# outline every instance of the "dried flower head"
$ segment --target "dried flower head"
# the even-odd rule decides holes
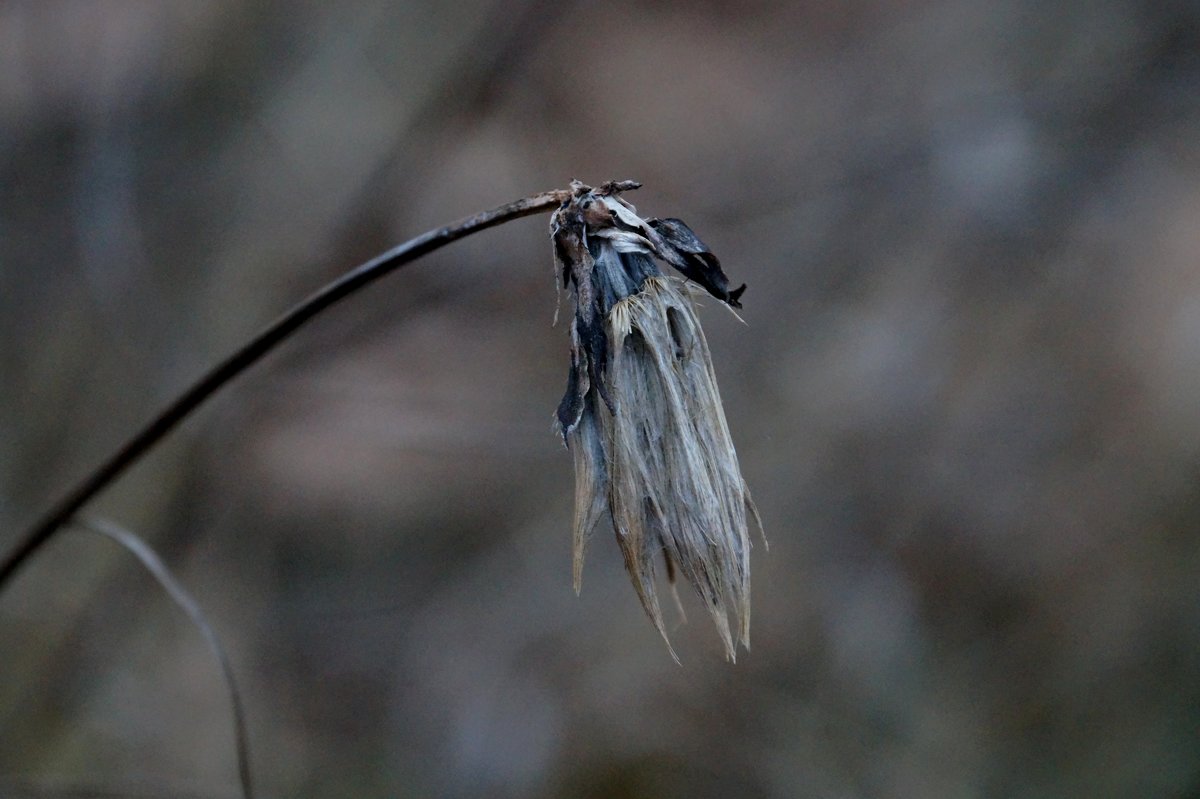
[[[618,193],[638,184],[612,182],[595,189],[573,181],[572,196],[552,216],[551,231],[558,274],[573,293],[572,360],[567,389],[556,416],[575,463],[574,580],[579,592],[586,541],[605,510],[609,510],[626,566],[643,607],[666,641],[667,637],[655,585],[655,560],[661,553],[672,590],[677,571],[693,586],[710,610],[730,659],[735,658],[735,639],[748,648],[750,609],[748,514],[758,518],[740,470],[723,411],[707,345],[690,296],[695,289],[689,282],[662,274],[654,259],[665,261],[717,299],[737,308],[744,286],[731,291],[717,257],[678,219],[643,219]]]

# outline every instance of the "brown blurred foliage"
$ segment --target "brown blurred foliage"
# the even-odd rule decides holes
[[[598,533],[580,599],[571,593],[571,464],[550,426],[568,367],[544,218],[518,221],[441,251],[329,314],[227,390],[95,505],[95,510],[146,536],[204,605],[231,652],[246,693],[257,777],[266,796],[894,797],[1193,796],[1200,790],[1200,483],[1200,8],[1194,2],[690,3],[241,4],[101,1],[0,4],[0,545],[8,546],[35,516],[201,371],[321,282],[416,232],[572,179],[638,178],[647,186],[631,198],[646,215],[685,217],[746,291],[743,327],[713,306],[703,314],[733,436],[772,544],[753,552],[754,649],[732,667],[694,602],[693,623],[670,631],[684,665],[673,664],[627,583],[616,546]],[[202,640],[126,554],[75,532],[60,537],[0,598],[0,793],[83,784],[131,794],[231,796],[234,782],[228,706]]]

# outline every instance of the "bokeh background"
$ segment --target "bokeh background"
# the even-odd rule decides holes
[[[571,461],[550,427],[568,367],[544,216],[518,221],[437,252],[322,317],[215,399],[91,508],[149,539],[202,603],[229,650],[246,696],[256,778],[265,797],[901,797],[1200,796],[1200,5],[1193,2],[574,3],[570,2],[143,3],[79,1],[0,4],[0,545],[9,546],[28,523],[191,380],[293,302],[363,259],[429,227],[579,178],[643,180],[632,200],[646,216],[682,216],[720,255],[734,283],[748,282],[743,325],[712,303],[703,312],[732,431],[771,544],[753,551],[753,650],[729,665],[699,606],[671,632],[684,665],[676,666],[638,606],[607,528],[595,536],[579,599],[570,588]],[[236,796],[226,693],[200,636],[132,559],[103,539],[65,532],[0,597],[0,791],[3,795]]]

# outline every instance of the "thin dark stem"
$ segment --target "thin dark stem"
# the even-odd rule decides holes
[[[0,590],[6,587],[17,571],[85,505],[144,455],[215,392],[265,355],[320,312],[390,272],[441,247],[471,234],[518,218],[543,212],[554,208],[570,197],[570,190],[554,190],[519,200],[424,233],[370,260],[323,287],[285,313],[225,360],[217,365],[171,403],[145,427],[128,440],[113,456],[90,474],[37,521],[32,526],[0,563]],[[630,181],[618,185],[624,189],[636,188],[639,184]]]

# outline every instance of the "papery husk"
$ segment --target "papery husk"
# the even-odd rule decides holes
[[[607,317],[613,412],[602,404],[585,413],[569,439],[576,461],[575,575],[577,591],[587,537],[607,504],[627,568],[642,605],[664,639],[668,639],[656,588],[656,558],[662,557],[696,589],[712,616],[730,660],[735,658],[735,640],[749,647],[750,608],[748,511],[753,508],[729,433],[706,341],[683,282],[662,276],[646,279],[640,291],[616,303]]]
[[[713,617],[729,660],[735,659],[736,643],[749,647],[750,591],[748,515],[759,521],[741,473],[722,407],[709,352],[690,294],[697,285],[731,307],[739,307],[744,285],[732,290],[715,254],[678,219],[642,219],[611,184],[595,189],[575,183],[573,197],[554,214],[551,230],[558,275],[573,292],[572,357],[567,390],[557,412],[558,423],[576,464],[573,579],[578,593],[588,539],[605,510],[609,511],[626,565],[640,602],[672,653],[657,593],[656,560],[662,556],[673,593],[677,571],[697,592]],[[678,269],[694,283],[664,276],[654,261],[657,257]]]

